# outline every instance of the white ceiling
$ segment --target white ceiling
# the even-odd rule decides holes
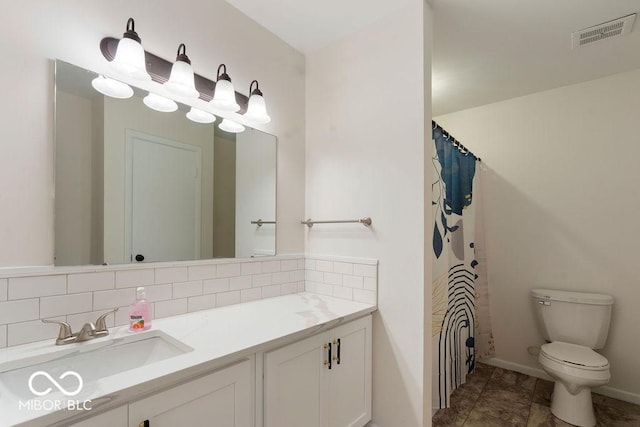
[[[640,16],[636,20],[632,34],[604,41],[575,50],[571,50],[571,33],[578,30],[633,13],[640,13],[640,0],[430,0],[434,10],[433,97],[433,116],[439,115],[635,69],[640,67]],[[307,0],[226,0],[231,4],[305,54],[312,52],[346,36],[415,0],[327,0],[314,2]]]
[[[461,0],[434,0],[434,44],[432,85],[433,91],[433,112],[434,116],[571,84],[590,80],[608,75],[640,68],[640,16],[636,20],[632,33],[626,36],[603,41],[575,50],[571,50],[571,32],[640,11],[640,0]]]
[[[226,0],[232,5],[301,52],[307,54],[349,35],[364,27],[379,20],[386,15],[415,0],[259,0]]]

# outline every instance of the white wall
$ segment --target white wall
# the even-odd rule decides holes
[[[640,402],[640,342],[638,338],[640,286],[637,269],[640,226],[638,215],[640,211],[640,153],[638,115],[640,108],[640,70],[630,72],[438,117],[437,122],[483,159],[485,224],[492,319],[497,359],[538,368],[536,358],[527,354],[527,346],[540,345],[543,340],[536,326],[528,290],[538,287],[608,293],[615,297],[609,339],[603,353],[610,360],[612,377],[609,386],[633,394]]]
[[[0,246],[0,266],[53,264],[53,59],[58,58],[95,71],[108,71],[108,64],[99,51],[99,41],[106,36],[121,37],[128,17],[136,18],[136,28],[147,50],[172,61],[179,43],[185,43],[196,72],[213,79],[218,65],[225,62],[238,90],[247,93],[251,79],[258,79],[265,95],[273,122],[259,128],[279,137],[278,166],[278,208],[279,218],[278,247],[281,252],[302,252],[304,248],[303,230],[298,223],[304,212],[304,59],[302,55],[222,0],[198,1],[143,0],[134,2],[125,0],[94,2],[34,0],[27,2],[12,2],[4,5],[3,14],[9,18],[1,27],[0,49],[10,58],[0,72],[0,90],[6,101],[0,107],[0,124],[3,142],[0,146],[0,234],[4,245]]]
[[[306,117],[306,217],[317,219],[346,219],[370,216],[374,225],[370,230],[360,225],[317,225],[307,232],[307,252],[379,259],[379,311],[374,315],[373,420],[379,426],[421,426],[430,424],[429,410],[424,408],[424,397],[429,388],[423,368],[424,316],[424,277],[429,268],[424,264],[425,216],[425,200],[431,200],[423,183],[425,170],[424,117],[431,118],[429,87],[424,82],[430,71],[430,35],[425,36],[432,28],[423,28],[423,14],[430,21],[428,5],[416,2],[347,38],[307,56]]]
[[[433,34],[434,18],[430,4],[427,0],[424,4],[423,16],[424,62],[423,70],[424,74],[424,120],[423,127],[425,145],[424,152],[424,184],[425,209],[423,217],[424,230],[423,253],[424,262],[423,269],[423,276],[425,289],[423,297],[424,332],[423,355],[423,377],[424,391],[423,400],[424,404],[423,411],[424,425],[430,425],[434,409],[432,406],[432,365],[433,351],[431,347],[431,330],[432,302],[431,283],[433,274],[432,261],[433,218],[431,205],[426,205],[428,200],[432,200],[432,194],[433,172],[431,160],[434,154],[435,148],[431,138],[432,132],[431,118],[432,114],[432,68]]]

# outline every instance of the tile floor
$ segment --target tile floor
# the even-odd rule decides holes
[[[552,382],[479,363],[474,374],[467,377],[467,382],[452,394],[450,408],[440,410],[433,416],[433,426],[495,427],[508,426],[524,426],[528,427],[559,426],[566,427],[571,425],[554,417],[550,410],[550,399],[553,388]],[[598,426],[640,427],[640,406],[596,394],[592,394],[593,402]]]

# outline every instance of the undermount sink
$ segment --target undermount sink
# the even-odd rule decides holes
[[[123,337],[79,344],[71,348],[0,364],[0,396],[10,394],[21,399],[31,399],[37,397],[32,390],[41,393],[51,388],[52,392],[73,393],[80,387],[83,395],[95,389],[97,380],[147,365],[192,351],[192,348],[160,331],[148,331]],[[70,370],[80,376],[81,382],[76,374],[63,375]],[[31,388],[28,382],[33,375]],[[54,384],[52,378],[59,386]]]

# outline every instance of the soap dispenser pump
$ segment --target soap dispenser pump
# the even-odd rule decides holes
[[[145,287],[138,287],[136,290],[136,300],[130,305],[129,310],[130,323],[129,330],[136,332],[146,330],[150,328],[152,322],[150,304],[146,298]]]

